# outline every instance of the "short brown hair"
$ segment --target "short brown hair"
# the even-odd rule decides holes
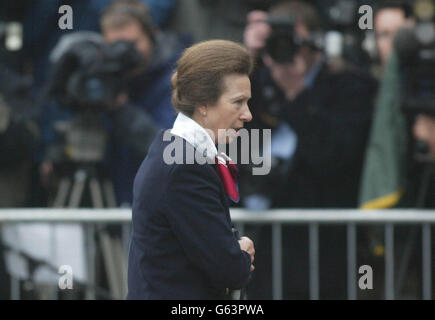
[[[100,20],[100,27],[102,31],[110,29],[116,29],[121,28],[135,21],[140,25],[145,34],[147,34],[154,43],[156,28],[152,20],[148,6],[142,2],[137,0],[116,0],[109,4],[105,9]]]
[[[216,103],[224,90],[223,85],[223,79],[225,75],[233,74],[250,75],[253,67],[253,63],[249,54],[245,47],[232,41],[222,40],[211,40],[198,43],[186,49],[177,64],[177,69],[174,73],[171,80],[173,105],[176,110],[190,117],[192,116],[197,105],[212,105]]]

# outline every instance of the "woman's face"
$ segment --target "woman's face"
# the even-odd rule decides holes
[[[200,108],[200,115],[204,128],[211,130],[214,136],[214,141],[219,144],[230,143],[237,137],[239,129],[243,128],[244,123],[252,120],[252,116],[248,106],[248,101],[251,97],[251,85],[248,75],[231,74],[223,77],[224,90],[216,104],[205,108]]]

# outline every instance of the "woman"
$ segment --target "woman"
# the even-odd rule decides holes
[[[232,233],[229,206],[231,200],[238,201],[235,167],[224,154],[218,154],[215,144],[228,143],[234,139],[239,129],[252,118],[247,103],[251,96],[249,75],[252,68],[252,62],[246,49],[232,41],[214,40],[200,43],[188,48],[178,62],[177,69],[171,80],[173,91],[173,105],[179,113],[170,132],[161,132],[155,139],[135,178],[133,208],[133,227],[128,270],[128,299],[227,299],[230,290],[241,288],[247,284],[255,253],[252,241],[245,237],[237,241]],[[176,162],[171,161],[168,150],[175,151]],[[189,150],[193,150],[196,155],[189,160]],[[172,148],[177,142],[181,142],[181,148]]]

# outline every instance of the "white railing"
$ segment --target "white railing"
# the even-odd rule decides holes
[[[422,286],[424,299],[431,299],[431,278],[432,274],[431,261],[431,225],[435,223],[435,210],[375,210],[371,211],[331,209],[323,210],[305,210],[301,209],[258,211],[250,211],[239,209],[231,209],[231,217],[242,235],[245,224],[266,224],[272,226],[273,299],[282,299],[282,224],[304,224],[309,225],[309,250],[310,266],[309,270],[310,290],[310,299],[319,299],[319,263],[318,228],[319,224],[347,224],[347,268],[348,298],[353,300],[357,298],[356,259],[356,224],[368,224],[385,225],[385,281],[386,299],[394,299],[394,225],[398,224],[413,225],[421,225],[422,231]],[[0,209],[0,223],[54,222],[71,223],[81,223],[91,225],[97,223],[114,223],[129,224],[131,220],[131,209],[42,209]]]

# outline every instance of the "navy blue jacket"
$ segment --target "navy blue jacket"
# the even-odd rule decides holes
[[[251,261],[249,254],[242,250],[232,233],[228,197],[225,192],[219,176],[212,164],[165,164],[163,157],[164,150],[171,142],[163,141],[163,130],[154,141],[135,178],[133,193],[133,226],[128,265],[128,299],[224,299],[226,288],[235,289],[245,286],[248,280]],[[187,141],[183,140],[183,154],[185,154]]]

